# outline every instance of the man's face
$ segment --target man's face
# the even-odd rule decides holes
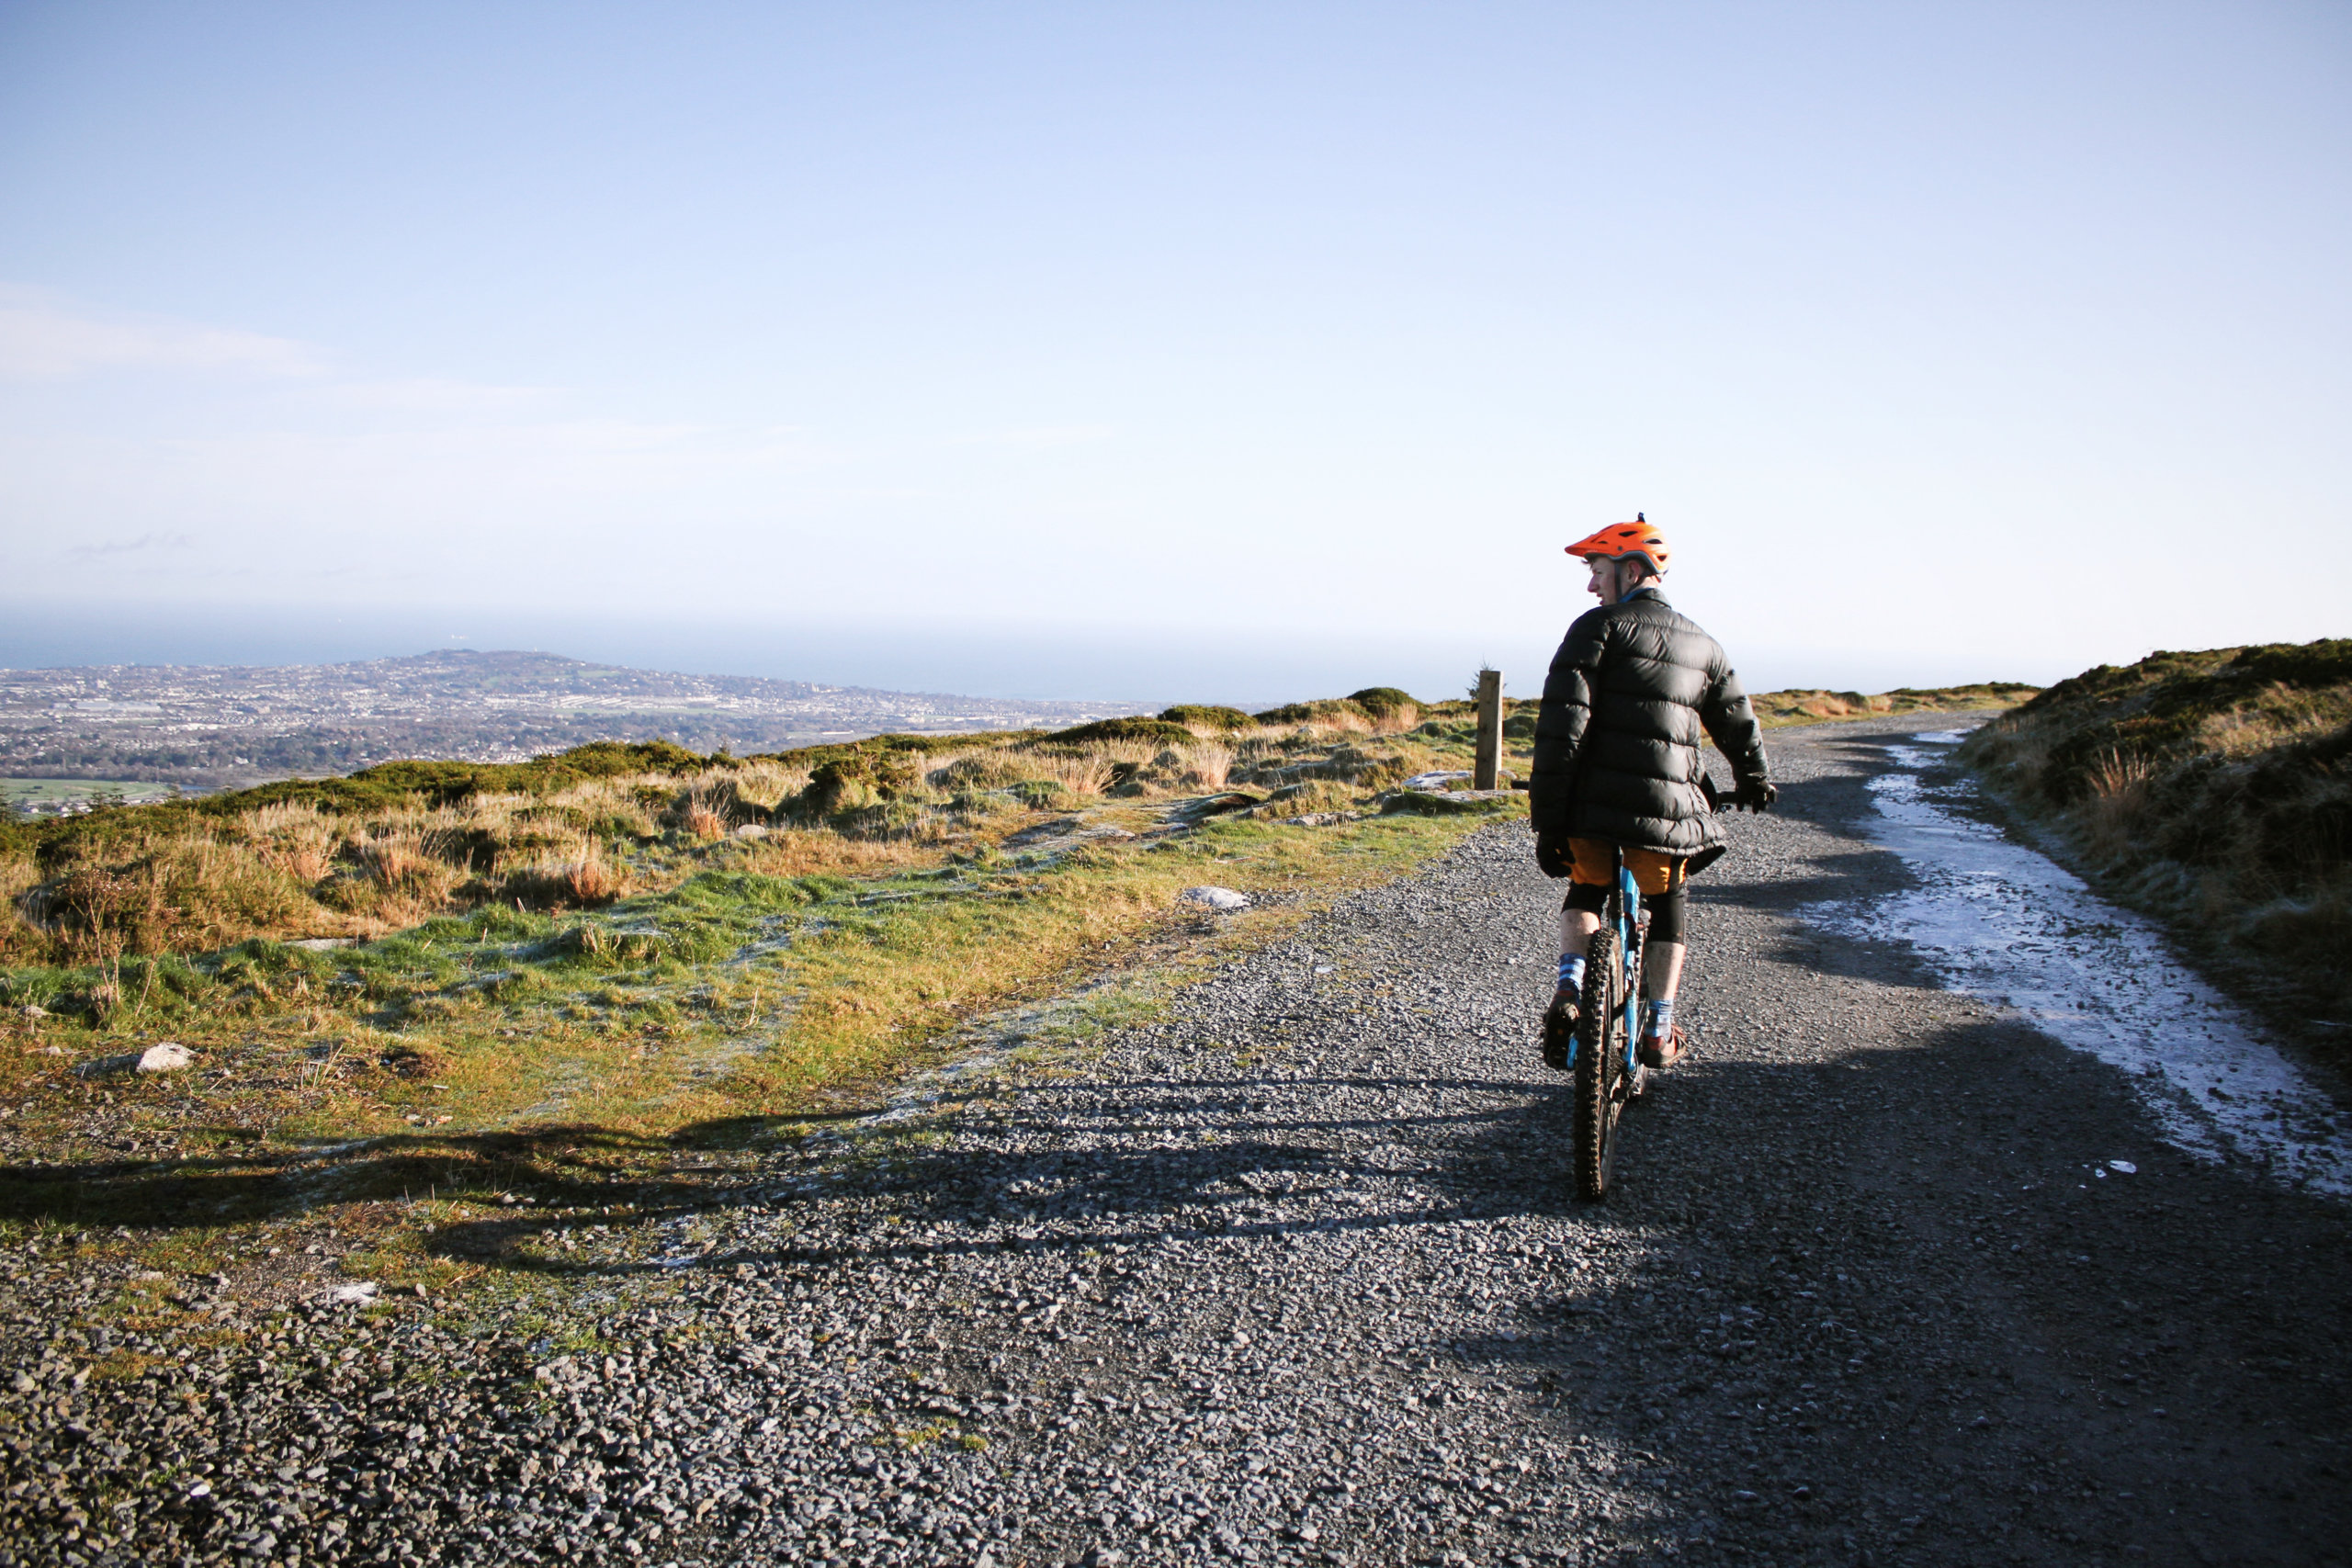
[[[1586,558],[1590,572],[1587,591],[1596,596],[1605,607],[1617,602],[1619,564],[1606,557],[1592,556]]]

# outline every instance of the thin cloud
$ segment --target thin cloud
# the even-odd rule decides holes
[[[173,369],[204,371],[233,370],[273,377],[309,378],[322,373],[316,355],[308,347],[289,340],[159,317],[96,314],[79,310],[36,291],[0,286],[0,377],[16,379],[54,379],[117,368]]]
[[[188,550],[196,547],[196,541],[189,535],[149,533],[128,541],[106,541],[72,547],[67,553],[79,557],[94,558],[171,550]]]

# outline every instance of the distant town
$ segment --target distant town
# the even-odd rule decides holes
[[[751,678],[676,674],[596,664],[546,653],[450,651],[341,664],[273,667],[120,665],[0,671],[0,793],[13,808],[38,813],[84,809],[93,798],[147,799],[299,776],[337,775],[402,757],[513,761],[599,739],[667,739],[696,750],[769,751],[888,731],[918,733],[1062,727],[1134,710],[1115,705],[976,698]]]

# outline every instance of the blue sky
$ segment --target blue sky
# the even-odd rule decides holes
[[[1490,658],[1527,691],[1581,597],[1560,545],[1643,508],[1680,551],[1669,589],[1760,686],[2052,677],[2155,649],[2352,634],[2351,12],[2339,6],[221,6],[6,5],[0,25],[0,661],[355,656],[465,640],[700,669],[1037,695],[1270,698],[1377,682],[1442,693]]]

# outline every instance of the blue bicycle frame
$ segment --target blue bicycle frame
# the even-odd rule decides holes
[[[1624,1007],[1625,1069],[1630,1074],[1637,1067],[1640,996],[1636,982],[1641,957],[1641,894],[1631,872],[1623,865],[1621,852],[1616,869],[1618,882],[1617,918],[1616,924],[1625,997]],[[1572,1035],[1566,1066],[1573,1069],[1581,1040]]]
[[[1632,873],[1623,865],[1621,852],[1617,868],[1620,897],[1617,926],[1625,994],[1624,1008],[1625,1071],[1630,1075],[1636,1071],[1638,1064],[1640,987],[1637,982],[1642,957],[1641,896]]]

